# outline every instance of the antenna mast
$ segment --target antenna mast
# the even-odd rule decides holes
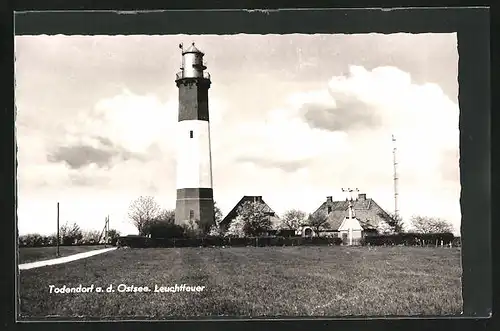
[[[393,149],[393,171],[394,191],[394,212],[396,217],[397,217],[399,213],[398,206],[398,187],[397,162],[397,158],[396,156],[397,154],[396,139],[394,135],[392,135]]]

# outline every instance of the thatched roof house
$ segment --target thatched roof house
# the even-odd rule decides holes
[[[358,194],[357,198],[351,201],[354,214],[365,231],[370,231],[375,230],[380,222],[390,219],[390,215],[385,211],[371,198],[367,198],[365,194]],[[329,231],[337,231],[348,214],[349,206],[349,200],[334,201],[330,195],[314,213],[323,212],[328,215]]]
[[[260,203],[264,205],[264,209],[266,213],[270,218],[273,225],[273,229],[278,227],[280,220],[272,208],[263,200],[262,196],[243,196],[240,200],[224,218],[218,225],[225,231],[229,228],[230,223],[238,216],[238,208],[244,204],[245,202],[249,202]]]

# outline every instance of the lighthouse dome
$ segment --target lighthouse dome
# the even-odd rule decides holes
[[[191,53],[197,53],[201,55],[204,55],[204,53],[200,51],[200,50],[196,48],[194,41],[187,49],[183,50],[182,54]]]

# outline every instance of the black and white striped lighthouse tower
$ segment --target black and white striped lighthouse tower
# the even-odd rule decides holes
[[[182,62],[181,71],[176,74],[176,84],[179,90],[179,104],[177,142],[177,194],[175,218],[176,224],[190,223],[200,228],[207,228],[215,222],[212,180],[211,149],[208,97],[208,91],[211,84],[210,75],[204,71],[206,67],[203,60],[204,53],[198,50],[193,43],[189,48],[184,49],[182,44],[178,45],[182,51]]]

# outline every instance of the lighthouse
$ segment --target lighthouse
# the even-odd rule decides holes
[[[197,49],[193,43],[186,50],[181,43],[179,46],[182,52],[182,60],[181,71],[177,73],[175,81],[179,91],[178,128],[176,137],[177,145],[177,193],[175,219],[176,224],[189,224],[199,229],[207,229],[215,222],[213,194],[209,113],[208,92],[211,84],[210,75],[205,71],[206,67],[203,60],[204,53]]]

